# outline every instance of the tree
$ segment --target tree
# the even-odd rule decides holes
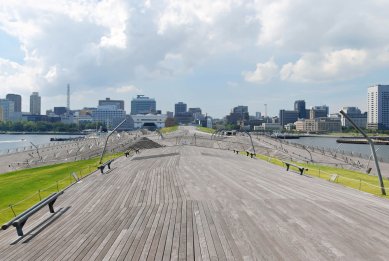
[[[175,119],[173,118],[167,118],[165,121],[165,127],[170,127],[178,125]]]

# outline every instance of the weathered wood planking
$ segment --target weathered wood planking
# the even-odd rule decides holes
[[[226,151],[188,146],[177,146],[146,150],[133,158],[121,158],[114,162],[112,171],[108,174],[95,173],[71,188],[58,200],[55,216],[41,211],[26,224],[26,236],[18,241],[13,228],[0,233],[0,260],[224,260],[287,259],[291,260],[332,259],[387,259],[389,255],[389,201],[318,179],[288,173],[282,168]]]

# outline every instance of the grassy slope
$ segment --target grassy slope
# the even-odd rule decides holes
[[[176,131],[178,130],[178,126],[171,126],[173,127],[169,127],[161,128],[160,131],[163,135],[164,134]]]
[[[379,186],[378,178],[375,176],[367,175],[367,174],[351,170],[343,169],[334,167],[326,166],[315,164],[309,164],[297,162],[291,162],[299,166],[305,167],[309,170],[305,172],[305,174],[318,177],[324,179],[329,180],[333,174],[339,175],[335,182],[343,185],[349,187],[363,191],[373,194],[381,196],[381,190]],[[265,160],[277,165],[283,166],[283,162],[278,159],[259,154],[257,154],[257,157],[263,160]],[[384,179],[384,185],[388,195],[389,193],[389,181]]]
[[[216,131],[215,130],[211,128],[201,127],[197,127],[197,130],[208,133],[212,134]]]
[[[75,181],[71,175],[74,171],[80,179],[94,171],[98,165],[99,158],[95,158],[91,159],[59,164],[15,171],[0,175],[0,224],[1,223],[5,222],[14,216],[10,208],[6,209],[9,205],[13,205],[19,202],[22,202],[14,206],[13,208],[16,214],[20,213],[36,203],[42,198],[46,197],[52,193],[63,189]],[[105,156],[103,160],[104,161],[122,154],[114,154],[116,155]]]

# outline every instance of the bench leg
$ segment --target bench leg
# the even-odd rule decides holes
[[[289,170],[290,165],[288,164],[286,164],[287,170],[288,172]]]
[[[111,169],[110,166],[111,163],[108,164],[108,169]]]
[[[102,174],[103,174],[103,169],[105,168],[101,167],[100,169]]]
[[[20,236],[20,237],[24,236],[23,229],[22,231],[24,224],[25,226],[25,224],[27,220],[24,221],[16,226],[16,228],[18,236]]]
[[[53,206],[56,200],[55,198],[53,201],[52,201],[48,204],[50,212],[51,213],[55,213],[54,208]]]
[[[303,174],[304,169],[300,169],[300,175],[304,175]]]

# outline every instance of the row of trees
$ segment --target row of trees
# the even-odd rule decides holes
[[[43,122],[21,121],[17,122],[5,121],[0,121],[0,131],[3,132],[79,132],[86,129],[94,129],[102,127],[103,130],[106,129],[105,124],[97,123],[89,123],[71,124],[67,124],[59,122]]]

